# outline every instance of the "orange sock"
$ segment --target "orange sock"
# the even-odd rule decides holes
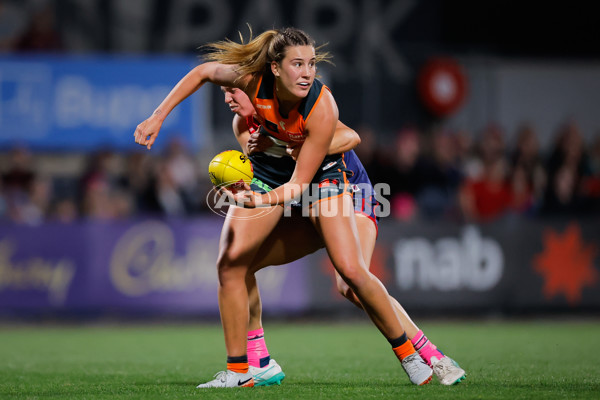
[[[237,373],[244,373],[248,372],[249,368],[249,363],[227,363],[227,369]]]
[[[396,355],[400,361],[401,361],[408,356],[416,352],[416,351],[413,345],[410,341],[406,341],[406,342],[399,346],[393,348],[393,350]]]
[[[242,356],[236,357],[227,357],[227,369],[237,373],[247,373],[249,369],[249,365],[248,360],[246,355]]]

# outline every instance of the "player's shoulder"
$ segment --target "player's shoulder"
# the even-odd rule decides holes
[[[309,111],[304,113],[304,117],[307,122],[309,118],[315,118],[321,120],[327,120],[331,119],[338,120],[339,114],[337,104],[331,92],[324,86],[318,92],[314,91],[312,99],[308,99],[307,102],[311,100],[311,106]],[[311,97],[310,93],[307,97]]]

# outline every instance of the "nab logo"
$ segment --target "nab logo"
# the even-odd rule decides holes
[[[397,283],[400,288],[407,290],[411,289],[449,291],[467,289],[478,291],[486,291],[491,289],[499,283],[503,275],[504,267],[504,255],[500,244],[492,238],[484,238],[476,227],[470,226],[463,231],[461,238],[444,237],[433,242],[425,238],[419,237],[401,240],[395,245],[394,254]]]

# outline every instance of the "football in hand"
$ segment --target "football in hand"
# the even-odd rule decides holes
[[[233,189],[240,189],[244,188],[244,184],[250,184],[253,178],[253,168],[250,159],[238,150],[227,150],[216,155],[210,162],[208,170],[210,179],[213,185],[217,187],[224,186]]]

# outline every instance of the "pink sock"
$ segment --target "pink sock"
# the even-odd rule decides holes
[[[260,329],[249,331],[247,335],[247,351],[248,361],[250,366],[262,368],[269,364],[270,357],[264,338],[264,331],[261,327]]]
[[[428,339],[421,330],[410,340],[415,348],[421,357],[426,361],[428,365],[432,366],[432,362],[439,360],[446,356],[432,343]]]

